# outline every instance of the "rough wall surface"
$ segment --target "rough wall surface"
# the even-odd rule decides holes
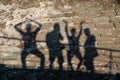
[[[91,33],[91,34],[95,36],[96,40],[95,44],[98,52],[98,56],[94,58],[94,62],[95,70],[97,71],[106,72],[104,73],[109,72],[109,68],[112,67],[113,74],[114,73],[120,73],[120,21],[120,6],[106,4],[102,4],[98,2],[89,2],[83,1],[79,2],[79,1],[80,0],[71,2],[62,0],[64,1],[63,2],[59,0],[58,1],[48,0],[50,1],[32,0],[22,0],[24,1],[18,0],[1,0],[0,9],[0,64],[3,64],[7,66],[18,68],[22,68],[21,57],[21,50],[22,50],[21,46],[22,44],[21,39],[21,35],[15,30],[14,25],[25,20],[30,19],[34,20],[42,24],[42,28],[41,29],[38,33],[36,39],[37,41],[38,39],[37,46],[42,54],[44,54],[45,58],[45,67],[49,67],[50,62],[49,61],[49,51],[46,44],[46,37],[47,33],[51,32],[55,23],[59,23],[60,27],[60,31],[64,38],[61,42],[61,43],[66,44],[68,44],[68,41],[65,30],[65,24],[63,21],[63,19],[67,21],[68,21],[68,26],[69,33],[72,28],[75,28],[77,33],[76,32],[76,36],[79,32],[79,30],[80,22],[84,20],[85,21],[83,25],[82,24],[83,29],[81,37],[79,40],[81,46],[80,47],[80,51],[83,57],[84,55],[85,50],[83,46],[85,42],[86,38],[85,34],[84,33],[84,29],[89,28]],[[32,54],[29,54],[26,59],[27,64],[27,68],[36,68],[41,65],[38,63],[40,62],[39,58]],[[67,52],[68,48],[66,45],[63,51],[64,61],[63,65],[66,70],[68,65],[67,60]],[[77,57],[73,57],[72,62],[72,63],[75,69],[76,68],[78,64],[79,60],[78,61]],[[58,66],[57,58],[54,63],[54,67],[58,67]],[[23,28],[24,30],[24,26],[23,24]]]

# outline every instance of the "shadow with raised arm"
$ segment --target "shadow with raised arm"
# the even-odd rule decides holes
[[[43,54],[39,51],[36,44],[36,40],[35,39],[37,34],[41,28],[43,26],[41,24],[33,20],[26,20],[28,21],[21,22],[15,25],[15,27],[16,31],[17,31],[21,34],[23,46],[21,53],[21,56],[22,68],[26,69],[27,68],[26,65],[27,67],[26,62],[26,57],[31,53],[35,55],[40,58],[41,58],[40,67],[40,69],[44,69],[44,64],[45,58]],[[31,30],[33,26],[32,26],[31,22],[35,22],[33,23],[37,24],[37,26],[36,30],[32,32]],[[25,30],[27,31],[23,31],[21,28],[23,23],[24,25],[26,22]]]
[[[77,67],[77,69],[78,71],[80,67],[83,59],[79,48],[79,41],[82,31],[82,26],[83,22],[80,23],[80,30],[77,36],[76,35],[76,29],[74,28],[71,29],[71,35],[69,35],[68,28],[68,22],[64,20],[63,21],[65,22],[66,26],[65,25],[65,30],[68,40],[69,44],[68,42],[69,48],[68,52],[67,50],[68,64],[68,68],[71,68],[69,69],[74,70],[72,65],[71,61],[74,55],[79,59],[79,63]]]

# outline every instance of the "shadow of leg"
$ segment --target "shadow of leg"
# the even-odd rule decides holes
[[[49,64],[50,69],[53,69],[53,63],[55,59],[55,54],[54,56],[53,51],[50,51],[50,57],[49,58],[50,62],[50,66]]]
[[[67,57],[68,61],[68,69],[72,70],[73,71],[74,71],[71,61],[71,60],[73,56],[73,55],[69,50],[67,55],[68,59]]]
[[[35,54],[33,55],[35,55],[40,58],[41,58],[40,67],[38,68],[43,69],[44,69],[45,58],[43,54],[38,50],[35,50],[31,52]]]
[[[60,55],[58,57],[59,69],[62,70],[63,68],[63,57],[64,56]]]
[[[26,64],[26,58],[28,54],[28,51],[27,53],[24,49],[21,54],[21,58],[22,66],[23,69],[27,69]]]
[[[81,64],[82,66],[83,59],[80,53],[78,52],[80,51],[76,52],[76,56],[79,60],[79,63],[77,67],[77,71],[79,71]]]

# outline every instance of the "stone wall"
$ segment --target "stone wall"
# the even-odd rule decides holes
[[[94,35],[96,39],[96,43],[95,41],[96,46],[99,56],[95,57],[94,62],[95,69],[96,71],[109,72],[109,68],[112,67],[113,72],[118,73],[120,73],[120,60],[119,62],[120,57],[119,52],[120,54],[120,10],[119,5],[102,4],[102,3],[95,1],[80,1],[82,2],[76,1],[69,2],[67,1],[57,1],[49,0],[44,1],[38,0],[23,0],[25,1],[17,0],[1,0],[0,9],[0,64],[3,64],[10,67],[15,67],[20,68],[22,67],[21,58],[21,49],[22,51],[21,45],[22,45],[21,41],[21,37],[19,33],[15,30],[14,25],[20,22],[30,19],[34,20],[42,24],[42,28],[41,29],[37,35],[36,40],[38,40],[37,45],[40,51],[44,54],[45,58],[45,64],[46,68],[49,67],[49,51],[45,42],[46,40],[46,35],[47,33],[52,31],[55,23],[59,23],[60,27],[61,34],[62,34],[64,38],[61,42],[61,43],[66,44],[68,44],[68,40],[65,31],[65,23],[62,21],[64,20],[68,21],[69,34],[72,28],[75,28],[77,33],[76,32],[76,36],[79,32],[80,21],[85,21],[83,25],[83,29],[81,37],[79,40],[81,46],[80,47],[80,51],[83,57],[85,51],[83,46],[85,42],[86,38],[85,34],[84,33],[84,29],[89,28],[92,35]],[[32,54],[29,54],[26,60],[28,69],[29,68],[36,68],[39,66],[39,62],[40,62],[39,58]],[[66,70],[67,68],[67,54],[68,46],[66,45],[64,51],[63,49],[64,63],[63,65]],[[78,64],[79,59],[78,61],[77,57],[73,57],[72,61],[74,68],[76,68]],[[56,68],[58,65],[57,60],[56,58],[54,65]],[[23,27],[24,29],[24,24]]]

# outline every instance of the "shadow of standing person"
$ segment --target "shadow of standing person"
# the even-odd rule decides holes
[[[85,49],[84,62],[83,64],[86,66],[88,72],[89,71],[92,73],[94,73],[94,66],[93,62],[95,57],[99,55],[98,54],[97,50],[95,46],[95,43],[96,39],[94,35],[93,34],[92,36],[89,28],[85,28],[87,29],[84,29],[84,32],[87,38],[84,44]]]
[[[25,61],[28,54],[32,53],[32,54],[36,55],[36,56],[41,58],[40,67],[40,69],[44,69],[44,65],[45,59],[44,55],[37,49],[36,40],[35,39],[37,34],[41,28],[42,25],[39,23],[35,21],[31,20],[26,20],[28,21],[21,22],[15,25],[15,27],[16,31],[17,31],[21,34],[23,43],[23,48],[21,54],[21,56],[22,68],[26,69],[27,68],[26,65],[26,61]],[[35,31],[33,32],[31,32],[32,24],[29,22],[33,22],[38,25]],[[21,28],[21,27],[23,23],[27,23],[25,27],[26,31],[25,33]]]
[[[83,22],[80,23],[80,30],[77,36],[76,35],[76,29],[74,28],[71,29],[71,35],[69,35],[68,30],[68,22],[64,20],[63,21],[65,22],[66,26],[65,25],[65,30],[68,40],[69,44],[68,42],[69,46],[70,51],[69,49],[67,54],[68,60],[68,68],[71,68],[69,69],[74,70],[71,62],[72,58],[74,55],[79,59],[79,63],[77,67],[77,70],[79,70],[79,68],[81,65],[83,59],[80,51],[79,50],[79,41],[82,31],[82,26]]]
[[[49,51],[49,56],[50,54],[49,58],[50,62],[50,67],[49,65],[50,69],[53,69],[53,64],[56,57],[58,58],[59,68],[61,71],[63,67],[63,63],[64,59],[63,61],[62,49],[65,47],[63,46],[65,45],[61,44],[60,40],[63,40],[63,37],[60,32],[60,27],[58,23],[55,23],[54,28],[54,30],[48,33],[47,33],[46,37],[46,41]]]

